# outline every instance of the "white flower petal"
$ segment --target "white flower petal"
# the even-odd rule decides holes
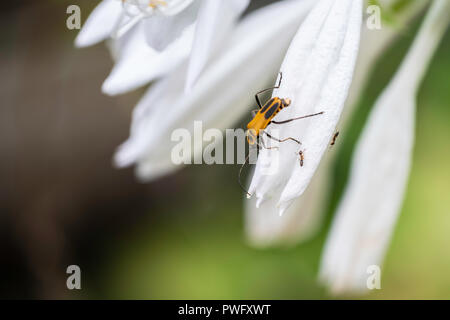
[[[202,120],[204,129],[211,128],[225,128],[239,119],[246,111],[253,98],[253,93],[266,84],[273,76],[280,65],[283,54],[302,19],[314,2],[309,0],[299,1],[282,1],[253,12],[240,23],[235,30],[233,39],[228,48],[202,75],[190,94],[182,96],[187,66],[182,67],[163,81],[169,83],[164,90],[159,90],[162,86],[151,88],[147,99],[135,110],[130,138],[117,153],[116,159],[127,159],[127,161],[115,161],[119,164],[129,164],[136,161],[148,163],[145,168],[152,168],[152,163],[171,162],[170,153],[173,144],[170,140],[171,132],[177,128],[186,128],[192,131],[193,120]],[[148,178],[151,172],[147,169],[145,174],[141,174],[141,178]],[[274,15],[284,19],[273,19]],[[165,99],[173,99],[170,103]]]
[[[116,0],[122,2],[124,9],[129,16],[136,16],[143,15],[147,16],[158,15],[165,15],[169,16],[178,14],[188,7],[194,0]]]
[[[112,95],[121,94],[135,89],[146,84],[155,79],[168,73],[176,68],[181,62],[187,58],[191,49],[194,35],[195,25],[191,25],[183,31],[182,35],[171,44],[163,52],[158,52],[148,46],[145,40],[144,27],[141,23],[132,33],[124,48],[121,49],[120,57],[110,74],[103,84],[102,91],[107,94]]]
[[[192,87],[212,55],[216,52],[219,46],[231,30],[236,20],[248,6],[250,0],[218,0],[216,1],[204,1],[199,12],[196,33],[187,76],[186,91],[190,91]]]
[[[372,30],[364,26],[362,30],[360,48],[354,75],[347,100],[339,123],[339,127],[345,126],[345,124],[349,119],[359,98],[361,91],[366,85],[366,81],[374,63],[388,46],[393,42],[396,37],[404,31],[404,28],[387,24],[384,23],[381,30]],[[401,26],[407,26],[416,15],[424,9],[429,1],[415,1],[396,16],[397,24]],[[391,6],[396,0],[384,0],[384,6]],[[383,15],[383,11],[380,13]]]
[[[411,163],[411,153],[413,148],[416,92],[430,60],[450,20],[450,2],[446,0],[435,0],[433,5],[416,39],[405,60],[392,81],[379,98],[370,115],[366,126],[356,148],[349,183],[337,212],[323,256],[321,268],[321,277],[331,288],[334,293],[367,291],[366,281],[368,277],[367,268],[372,265],[380,266],[400,210]]]
[[[167,6],[160,6],[159,9],[163,14],[168,15],[175,15],[186,9],[194,0],[170,0],[169,5]],[[199,0],[197,0],[198,3]]]
[[[149,138],[153,134],[152,129],[161,125],[158,123],[164,121],[167,113],[171,111],[167,106],[173,106],[182,98],[182,92],[178,89],[184,85],[184,81],[183,77],[169,76],[159,81],[152,86],[142,98],[133,111],[132,123],[130,137],[126,142],[119,147],[115,157],[115,164],[120,167],[130,166],[139,159],[143,157],[143,154],[149,151],[150,147],[148,142]],[[178,74],[183,71],[178,71],[173,74]]]
[[[173,15],[178,14],[189,6],[194,0],[171,0],[170,2],[170,6],[166,7],[162,6],[160,10],[166,15]]]
[[[250,244],[256,247],[265,247],[281,245],[291,245],[308,240],[315,234],[319,227],[323,217],[322,212],[326,203],[326,199],[328,195],[327,188],[329,188],[329,169],[324,167],[329,167],[329,161],[323,161],[321,165],[304,194],[301,198],[295,200],[281,217],[276,210],[275,211],[277,199],[273,197],[263,203],[257,209],[255,197],[245,202],[246,219],[245,220],[246,234]]]
[[[103,0],[92,12],[87,20],[84,24],[75,41],[75,45],[78,47],[84,47],[93,45],[104,40],[110,36],[120,20],[122,13],[122,9],[121,2],[116,0]]]
[[[271,196],[281,194],[278,203],[281,215],[293,201],[303,193],[310,181],[333,135],[347,96],[351,82],[358,51],[362,16],[362,0],[345,0],[341,1],[321,0],[315,7],[299,30],[290,47],[282,67],[284,81],[280,89],[274,91],[274,96],[292,99],[292,105],[277,116],[275,120],[283,120],[307,114],[323,112],[326,114],[300,122],[296,121],[283,125],[269,127],[267,131],[279,130],[280,138],[293,137],[301,140],[308,153],[304,166],[299,166],[298,156],[299,146],[290,142],[280,144],[279,150],[263,150],[260,155],[253,180],[249,192],[264,200]],[[278,163],[276,174],[264,174],[262,163]]]
[[[167,15],[153,15],[143,20],[147,42],[149,46],[158,51],[162,51],[179,37],[187,27],[193,24],[196,20],[201,1],[196,1],[191,4],[189,0],[189,6],[182,11],[175,15],[165,16]]]

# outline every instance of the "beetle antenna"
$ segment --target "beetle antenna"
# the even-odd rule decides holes
[[[250,155],[249,153],[245,159],[245,161],[242,165],[239,171],[238,180],[239,184],[242,189],[247,195],[247,197],[251,197],[251,195],[248,191],[243,185],[241,181],[241,177],[242,171],[245,165],[246,165]]]
[[[277,87],[280,87],[281,85],[282,80],[283,76],[283,74],[280,70],[279,75],[279,81]]]

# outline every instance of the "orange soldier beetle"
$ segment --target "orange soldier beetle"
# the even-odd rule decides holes
[[[283,139],[279,139],[269,134],[264,130],[271,124],[276,124],[276,125],[288,123],[293,121],[312,117],[324,114],[324,112],[317,113],[303,116],[281,121],[274,121],[273,119],[283,108],[287,107],[291,104],[291,100],[288,98],[284,98],[274,97],[269,100],[263,105],[260,103],[259,95],[267,91],[280,88],[282,77],[282,73],[281,71],[277,86],[262,90],[255,94],[255,99],[258,105],[259,109],[252,111],[253,119],[247,124],[247,140],[250,146],[255,145],[255,144],[260,147],[258,140],[261,136],[262,132],[269,138],[278,142],[285,142],[290,140],[300,145],[300,141],[294,138],[290,137]],[[242,170],[249,158],[248,154],[245,161],[242,165],[239,172],[238,180],[241,187],[247,194],[249,196],[251,196],[247,190],[243,186],[241,182],[241,176]],[[304,160],[304,152],[299,150],[300,161],[300,165],[303,166]],[[266,147],[262,138],[261,140],[262,146],[267,149],[272,149],[278,147]]]

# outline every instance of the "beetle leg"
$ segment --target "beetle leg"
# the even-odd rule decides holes
[[[259,95],[267,91],[280,88],[281,83],[282,79],[282,72],[280,72],[279,75],[280,75],[278,84],[276,85],[278,86],[268,88],[260,91],[255,94],[255,98],[258,105],[261,110],[262,106],[262,105],[259,98]]]
[[[282,124],[289,123],[289,122],[301,119],[309,118],[312,117],[324,114],[324,112],[320,112],[318,113],[312,114],[304,116],[294,118],[282,121],[270,121],[269,124]]]
[[[273,149],[271,148],[266,147],[266,146],[262,138],[260,136],[257,138],[257,142],[256,144],[258,153],[261,149],[265,148],[263,149]]]
[[[271,147],[267,147],[265,143],[263,138],[260,136],[261,143],[262,145],[265,149],[270,149],[268,150],[273,149],[279,149],[279,147],[275,146]]]
[[[293,141],[301,145],[301,142],[298,140],[294,138],[290,137],[283,139],[279,139],[272,136],[268,133],[265,131],[262,132],[267,135],[270,139],[272,139],[281,143],[281,142],[285,142],[289,140]]]
[[[248,154],[246,158],[239,171],[238,178],[238,182],[243,191],[247,194],[248,197],[251,197],[251,195],[248,191],[243,185],[241,181],[241,177],[242,171],[244,167],[247,163],[249,159],[250,154]]]

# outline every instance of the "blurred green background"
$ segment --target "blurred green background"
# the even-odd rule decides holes
[[[383,56],[374,68],[350,125],[338,140],[341,145],[334,168],[332,196],[326,212],[326,220],[319,233],[308,242],[293,247],[274,249],[254,249],[247,245],[243,225],[243,196],[235,178],[239,166],[190,166],[171,176],[144,186],[134,180],[132,170],[116,170],[111,167],[111,158],[116,146],[127,137],[131,108],[138,101],[140,92],[116,98],[103,97],[99,87],[113,64],[104,45],[76,51],[71,45],[76,32],[64,29],[65,9],[71,1],[41,1],[39,5],[29,0],[2,9],[0,44],[2,48],[1,71],[2,97],[2,161],[0,236],[1,263],[0,296],[7,298],[41,298],[45,297],[91,299],[95,298],[136,299],[332,299],[316,281],[321,252],[333,214],[346,182],[352,150],[373,103],[396,69],[409,46],[420,23],[419,18]],[[383,268],[382,289],[362,298],[375,299],[450,299],[450,169],[450,89],[450,33],[447,33],[431,65],[418,97],[416,140],[412,172],[402,212]],[[65,267],[70,264],[81,265],[83,290],[69,293],[65,288]],[[93,7],[93,1],[78,1],[85,13]]]

